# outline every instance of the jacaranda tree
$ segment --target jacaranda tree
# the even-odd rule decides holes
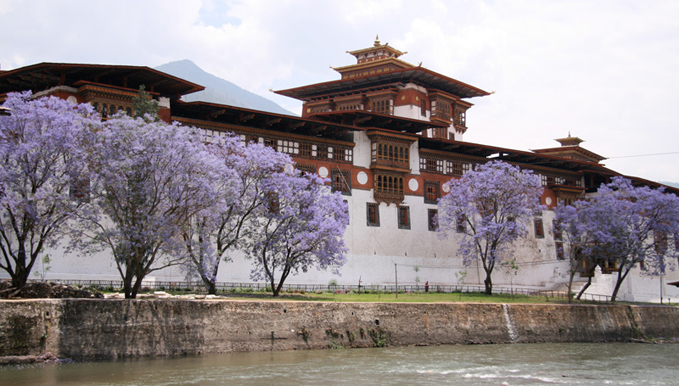
[[[603,265],[616,272],[616,281],[611,300],[615,302],[622,283],[634,267],[641,265],[643,273],[649,275],[662,275],[677,256],[676,237],[679,233],[679,198],[672,194],[665,193],[663,189],[653,189],[647,186],[633,186],[630,180],[620,177],[614,177],[611,183],[602,185],[594,195],[575,208],[575,215],[561,216],[561,221],[567,225],[576,222],[581,229],[576,231],[586,235],[587,242],[580,247],[580,253],[593,264]],[[672,238],[676,239],[674,243],[669,242]],[[563,227],[567,230],[573,228]]]
[[[82,173],[86,165],[83,153],[80,146],[84,133],[100,121],[89,105],[75,105],[59,98],[46,98],[32,99],[30,92],[19,94],[9,94],[3,106],[11,109],[11,115],[0,117],[0,215],[0,251],[2,255],[0,267],[10,275],[13,287],[20,289],[25,285],[35,263],[46,248],[55,246],[60,232],[82,203]]]
[[[467,265],[476,260],[482,263],[486,276],[484,280],[486,294],[492,294],[492,274],[495,267],[511,255],[511,245],[518,239],[528,234],[528,227],[534,215],[541,212],[540,198],[543,191],[539,177],[530,172],[500,161],[493,161],[477,166],[475,170],[468,172],[459,179],[454,178],[449,182],[450,192],[439,200],[438,208],[438,221],[440,234],[446,237],[456,234],[464,235],[458,251]]]
[[[264,189],[271,184],[268,180],[285,178],[284,167],[293,163],[289,156],[257,143],[243,144],[239,137],[225,137],[218,143],[208,145],[209,151],[219,157],[226,166],[223,170],[224,175],[214,181],[215,188],[223,199],[216,202],[214,206],[191,217],[182,232],[188,251],[190,264],[187,268],[194,271],[201,279],[210,294],[216,293],[215,282],[221,261],[231,261],[230,252],[237,250],[245,239],[243,232],[249,221],[262,214],[267,207],[268,197]]]
[[[569,304],[572,300],[572,285],[575,275],[581,272],[586,266],[588,270],[586,273],[589,279],[576,298],[578,300],[591,284],[592,276],[594,272],[595,265],[587,265],[586,262],[590,257],[588,253],[593,242],[592,238],[594,234],[588,231],[586,218],[592,215],[605,217],[607,213],[597,213],[593,212],[589,201],[579,200],[570,205],[561,205],[557,207],[555,211],[554,232],[559,235],[562,242],[561,248],[564,255],[568,256],[569,264],[569,280],[568,284]]]
[[[90,253],[106,249],[111,252],[121,277],[126,298],[134,298],[141,287],[142,281],[151,272],[184,262],[186,249],[180,232],[187,219],[212,206],[220,197],[214,189],[213,181],[223,176],[224,163],[206,150],[198,135],[186,128],[157,121],[150,122],[141,118],[134,119],[126,116],[118,116],[106,121],[102,129],[97,132],[97,141],[90,146],[90,195],[87,209],[79,217],[74,246]]]
[[[263,190],[267,199],[266,209],[255,218],[248,223],[244,248],[248,258],[252,259],[254,267],[250,275],[253,280],[268,280],[274,296],[278,296],[285,281],[291,273],[306,272],[312,267],[322,270],[331,269],[336,273],[345,262],[346,247],[343,240],[343,235],[348,223],[347,205],[343,200],[340,192],[331,193],[324,180],[315,175],[304,175],[282,172],[275,178],[267,179]]]

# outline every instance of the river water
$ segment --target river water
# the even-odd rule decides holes
[[[389,348],[216,354],[192,357],[96,362],[49,364],[0,367],[0,385],[11,386],[73,385],[160,386],[197,385],[203,386],[226,385],[438,385],[679,385],[679,344],[573,343],[569,344],[525,344]]]

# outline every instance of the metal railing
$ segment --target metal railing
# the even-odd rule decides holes
[[[421,293],[425,292],[438,293],[484,293],[486,288],[482,285],[429,285],[425,284],[405,285],[343,285],[321,284],[283,284],[282,292],[300,292],[367,293],[396,293]],[[142,291],[156,290],[154,291],[190,292],[205,293],[207,288],[199,281],[142,281]],[[557,291],[522,288],[502,287],[493,287],[493,293],[542,297],[546,299],[568,299],[566,291]],[[35,282],[49,282],[86,287],[91,287],[106,291],[120,291],[123,287],[123,282],[119,280],[29,280]],[[270,291],[270,285],[266,283],[247,283],[217,282],[215,286],[217,292],[261,292]],[[584,293],[580,300],[595,302],[610,302],[610,296]]]

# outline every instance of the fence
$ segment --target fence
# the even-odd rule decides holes
[[[485,293],[485,287],[481,285],[397,285],[335,285],[313,284],[283,284],[283,292],[319,292],[354,292],[358,293],[367,292],[393,293],[422,292],[447,293]],[[203,293],[207,291],[201,282],[173,281],[142,281],[142,290],[156,290],[176,292],[182,291]],[[548,291],[522,288],[500,287],[493,287],[493,294],[504,294],[536,296],[547,298],[560,298],[567,299],[567,293],[563,291]],[[113,291],[122,289],[123,285],[122,280],[30,280],[34,281],[57,282],[62,284],[84,286]],[[239,283],[219,282],[215,284],[217,292],[259,292],[270,291],[270,285],[266,283]],[[581,300],[596,302],[610,302],[610,296],[593,294],[583,294]]]

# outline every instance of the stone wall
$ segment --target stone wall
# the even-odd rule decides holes
[[[37,355],[50,352],[62,358],[84,359],[227,352],[357,347],[457,344],[624,341],[662,337],[666,339],[679,338],[679,308],[658,306],[592,305],[555,305],[440,303],[415,304],[399,303],[343,303],[200,300],[115,300],[66,299],[48,300],[0,301],[0,356]]]

